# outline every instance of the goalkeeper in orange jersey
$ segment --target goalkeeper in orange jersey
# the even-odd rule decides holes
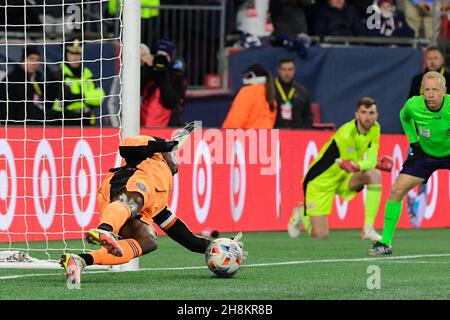
[[[99,226],[86,232],[85,237],[88,243],[103,246],[101,249],[82,254],[62,254],[60,264],[65,268],[67,277],[76,283],[80,283],[81,271],[88,265],[114,265],[126,263],[132,259],[156,250],[157,246],[157,235],[152,225],[153,221],[171,238],[191,251],[204,254],[211,240],[193,234],[180,218],[171,212],[168,207],[169,196],[172,189],[172,176],[178,172],[178,165],[174,153],[185,140],[175,138],[169,141],[156,137],[144,136],[137,136],[124,139],[119,148],[120,153],[123,159],[121,167],[112,169],[103,181],[97,193],[100,209],[100,222]],[[242,233],[238,233],[233,239],[242,247],[240,240]],[[190,126],[191,132],[195,129]]]

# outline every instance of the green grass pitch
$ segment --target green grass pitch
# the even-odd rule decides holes
[[[63,270],[34,270],[0,269],[0,299],[174,299],[231,299],[236,300],[257,299],[450,299],[450,229],[423,229],[417,230],[398,230],[394,242],[394,256],[387,258],[371,258],[366,254],[371,242],[360,240],[359,230],[332,230],[329,239],[320,240],[306,238],[304,232],[298,239],[290,239],[286,232],[246,232],[243,238],[249,257],[235,276],[230,279],[217,278],[206,268],[203,255],[189,252],[167,237],[160,237],[158,250],[139,259],[141,270],[137,272],[87,271],[83,274],[81,288],[68,290]],[[380,289],[368,289],[367,282],[373,274],[368,272],[368,268],[374,265],[380,269]]]

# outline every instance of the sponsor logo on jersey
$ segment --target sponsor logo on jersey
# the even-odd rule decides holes
[[[146,192],[147,192],[147,188],[146,187],[143,183],[139,182],[137,182],[136,185],[141,191]]]
[[[347,150],[349,153],[353,153],[355,150],[355,148],[353,147],[348,147]]]
[[[429,139],[430,137],[430,131],[429,129],[419,128],[419,134],[425,138]]]

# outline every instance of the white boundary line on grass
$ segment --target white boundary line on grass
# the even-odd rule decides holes
[[[360,258],[338,259],[310,260],[287,261],[283,262],[249,264],[240,266],[245,268],[252,267],[268,267],[272,266],[295,265],[305,264],[324,263],[353,262],[370,262],[374,261],[381,262],[395,262],[391,260],[401,260],[421,258],[450,257],[450,252],[445,254],[436,254],[414,255],[379,257]],[[131,272],[154,271],[170,271],[189,270],[206,269],[208,266],[192,266],[190,267],[165,267],[145,268],[141,268],[136,271],[119,271],[122,272]],[[55,276],[62,273],[42,273],[40,274],[23,274],[0,276],[0,280],[9,280],[30,277]],[[109,273],[116,272],[111,270],[101,270],[97,271],[85,271],[84,274]],[[424,263],[424,261],[419,261],[420,263]]]

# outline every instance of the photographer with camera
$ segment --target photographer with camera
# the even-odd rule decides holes
[[[182,110],[184,98],[186,93],[187,85],[184,68],[184,63],[179,59],[172,62],[173,46],[172,42],[166,39],[161,39],[155,43],[152,49],[152,56],[146,56],[141,54],[141,60],[142,64],[141,71],[141,112],[140,114],[141,126],[164,127],[174,124],[174,114],[178,118],[182,118]],[[181,125],[179,122],[175,124]]]

